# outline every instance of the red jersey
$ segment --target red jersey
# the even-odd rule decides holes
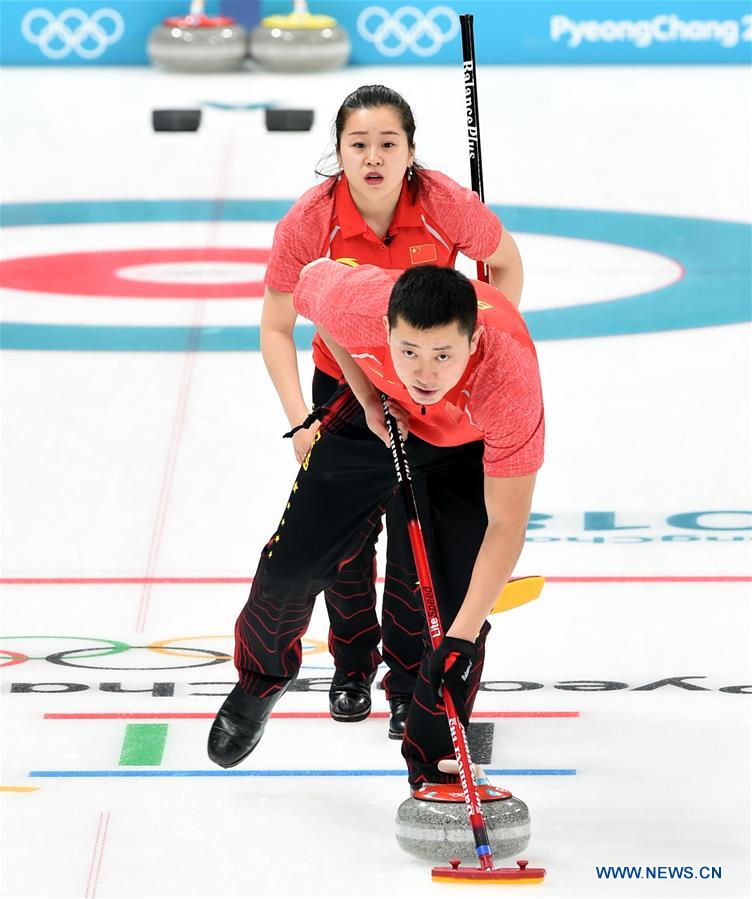
[[[321,262],[303,274],[293,294],[296,311],[325,329],[351,356],[378,390],[395,399],[409,411],[409,430],[429,443],[440,446],[454,446],[482,439],[484,443],[484,472],[496,477],[522,476],[537,471],[543,463],[544,428],[543,404],[535,349],[522,317],[504,295],[486,283],[473,281],[479,305],[479,322],[484,326],[477,349],[458,384],[438,403],[422,406],[413,400],[394,370],[383,323],[394,282],[401,273],[368,266],[352,268],[332,262]]]
[[[347,180],[343,175],[337,183],[333,195],[329,196],[331,179],[307,191],[276,226],[271,254],[264,282],[271,289],[282,292],[293,292],[304,264],[321,257],[353,259],[360,264],[372,264],[382,268],[403,270],[420,263],[453,267],[458,251],[475,260],[487,259],[497,248],[501,240],[502,226],[495,214],[484,205],[473,191],[462,187],[447,176],[437,171],[422,170],[419,196],[416,202],[412,201],[409,188],[405,180],[389,229],[382,239],[365,223],[351,196]],[[339,367],[322,340],[317,335],[313,341],[314,361],[318,368],[334,377],[341,377]]]

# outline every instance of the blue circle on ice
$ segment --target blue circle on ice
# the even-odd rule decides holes
[[[491,206],[510,231],[605,242],[668,256],[683,268],[683,278],[658,289],[615,299],[525,312],[525,320],[536,341],[605,337],[733,324],[752,320],[749,283],[752,251],[752,226],[746,223],[626,212],[514,206]],[[259,350],[259,326],[209,326],[198,329],[170,326],[123,326],[5,322],[2,329],[2,348],[37,350],[178,351],[192,350],[226,352]],[[211,200],[141,200],[11,203],[0,206],[0,220],[5,227],[144,222],[249,221],[276,222],[287,212],[293,201],[228,199],[218,202]],[[309,346],[313,331],[309,325],[296,327],[296,340],[301,348]]]

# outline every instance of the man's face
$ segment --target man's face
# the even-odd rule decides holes
[[[392,361],[397,375],[406,387],[410,396],[417,404],[428,405],[437,403],[459,382],[466,368],[471,355],[476,351],[481,330],[480,325],[471,338],[461,332],[456,322],[426,330],[415,328],[399,317],[391,330],[386,315],[384,319]]]

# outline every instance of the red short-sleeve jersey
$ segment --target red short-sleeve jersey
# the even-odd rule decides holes
[[[501,241],[502,227],[497,217],[479,199],[476,194],[439,172],[422,169],[420,190],[416,202],[412,201],[408,184],[405,180],[392,221],[384,238],[377,236],[365,222],[351,196],[347,180],[343,175],[337,182],[333,192],[331,179],[306,192],[277,225],[265,279],[266,286],[281,292],[293,292],[303,266],[314,259],[326,256],[352,259],[361,264],[372,264],[381,268],[404,270],[414,265],[427,264],[454,266],[458,251],[475,260],[486,259],[495,251]],[[314,340],[314,361],[320,369],[335,377],[342,373],[323,342],[317,336]]]
[[[422,407],[411,398],[394,370],[383,323],[391,291],[400,271],[386,271],[370,266],[351,268],[327,260],[304,272],[293,294],[296,311],[327,330],[350,354],[372,383],[381,391],[398,400],[409,412],[409,430],[433,445],[452,446],[482,439],[484,443],[484,470],[489,476],[504,477],[520,476],[537,471],[543,462],[544,432],[543,403],[535,349],[522,317],[502,293],[484,282],[472,281],[478,300],[480,322],[484,325],[479,344],[458,384],[440,402]]]

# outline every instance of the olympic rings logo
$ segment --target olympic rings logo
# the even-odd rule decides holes
[[[401,56],[408,48],[417,56],[428,57],[437,53],[441,46],[455,37],[459,30],[459,21],[456,13],[452,8],[444,6],[435,7],[425,14],[419,9],[411,6],[399,7],[392,16],[385,8],[378,6],[371,6],[362,11],[357,20],[358,31],[365,40],[374,44],[381,54],[388,57]],[[439,20],[443,20],[446,28],[442,29],[439,24]]]
[[[57,16],[45,8],[34,8],[24,16],[21,27],[23,35],[28,42],[38,46],[42,53],[50,59],[61,59],[74,52],[83,59],[93,59],[101,56],[110,45],[118,41],[123,35],[125,28],[123,17],[116,10],[107,8],[98,10],[90,16],[80,9],[70,8],[63,11]]]
[[[33,640],[70,641],[76,643],[93,644],[58,650],[50,653],[34,655],[19,649],[0,648],[0,668],[18,665],[28,661],[44,661],[54,664],[69,667],[113,671],[154,671],[204,667],[221,664],[232,660],[231,652],[185,645],[197,640],[212,640],[233,641],[233,634],[184,636],[155,641],[145,645],[131,645],[122,641],[103,638],[72,636],[49,636],[43,635],[3,636],[0,640],[16,641],[18,645],[25,648],[24,641]],[[144,656],[143,653],[152,653],[157,655],[189,660],[188,663],[154,664],[102,664],[101,659],[124,655],[129,651],[133,654],[127,661],[159,661],[153,656]],[[303,655],[310,655],[327,651],[327,643],[308,637],[303,637]],[[97,660],[90,663],[81,664],[81,660]]]

